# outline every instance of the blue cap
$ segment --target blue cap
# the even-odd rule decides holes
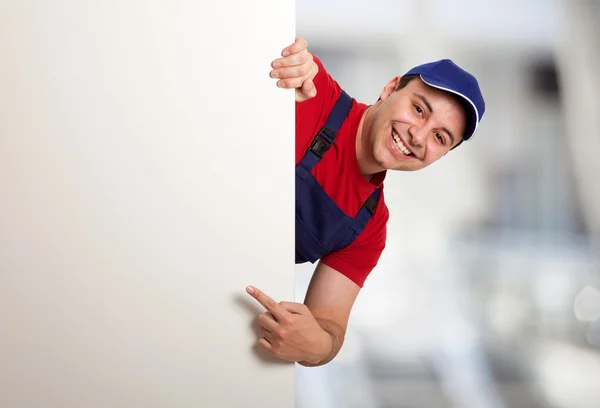
[[[477,81],[475,77],[461,68],[449,59],[444,59],[420,65],[411,69],[404,75],[410,75],[417,74],[427,84],[436,88],[453,93],[463,98],[467,103],[464,104],[467,115],[467,125],[463,140],[469,140],[475,134],[482,117],[485,111],[485,103]]]

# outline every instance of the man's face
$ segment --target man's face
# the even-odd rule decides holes
[[[395,170],[412,171],[424,168],[442,157],[462,139],[466,124],[465,113],[461,105],[452,94],[427,85],[419,78],[412,79],[403,89],[395,90],[400,79],[398,76],[388,83],[382,92],[381,98],[364,129],[368,135],[373,158],[377,165],[387,170]]]

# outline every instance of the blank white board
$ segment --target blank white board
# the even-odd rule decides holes
[[[294,1],[277,2],[230,0],[219,2],[188,1],[68,0],[45,2],[0,0],[0,406],[14,408],[293,407],[294,366],[276,361],[257,349],[254,316],[263,311],[245,292],[246,285],[257,285],[278,300],[294,300],[293,185],[293,91],[278,89],[269,75],[271,61],[294,39]]]

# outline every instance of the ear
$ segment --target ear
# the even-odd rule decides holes
[[[380,100],[384,100],[390,95],[394,92],[399,82],[401,77],[397,76],[398,77],[395,77],[386,84],[383,89],[381,94],[380,95]]]

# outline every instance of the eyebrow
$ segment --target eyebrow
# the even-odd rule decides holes
[[[433,109],[428,99],[424,96],[420,94],[415,94],[415,96],[422,100],[422,101],[427,107],[431,114],[432,112],[433,114]],[[448,128],[444,127],[441,129],[446,132],[449,136],[451,140],[451,145],[454,145],[455,139],[454,135],[453,134]]]
[[[432,107],[430,103],[426,97],[420,94],[416,94],[414,95],[420,98],[427,107],[432,114],[433,112],[433,111]]]

